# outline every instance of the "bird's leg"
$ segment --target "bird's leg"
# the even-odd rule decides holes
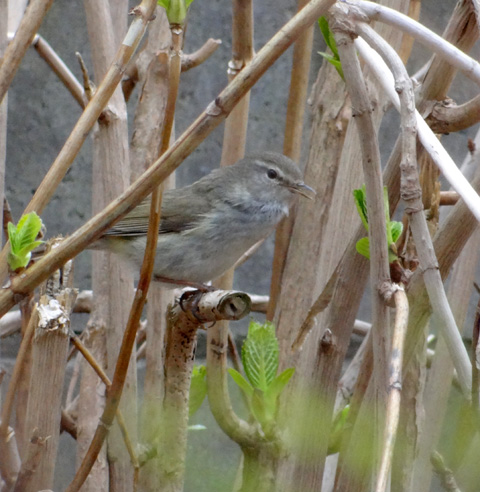
[[[155,275],[153,277],[154,281],[177,285],[178,286],[191,287],[198,290],[202,292],[211,292],[217,289],[216,288],[202,283],[193,282],[185,280],[176,280],[161,276]]]

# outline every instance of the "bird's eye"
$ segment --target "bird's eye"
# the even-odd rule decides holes
[[[278,174],[276,170],[272,169],[268,169],[267,174],[268,178],[272,179],[276,179],[278,176]]]

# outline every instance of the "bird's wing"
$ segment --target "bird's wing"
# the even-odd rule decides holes
[[[201,218],[205,216],[206,212],[211,208],[207,200],[191,195],[188,204],[183,196],[179,196],[174,190],[164,192],[162,206],[161,221],[159,229],[159,234],[172,233],[177,233],[195,228]],[[103,235],[108,236],[133,236],[146,235],[148,228],[148,220],[150,209],[150,199],[147,198]]]

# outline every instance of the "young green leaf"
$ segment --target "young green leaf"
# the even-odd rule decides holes
[[[170,24],[175,24],[184,25],[188,9],[193,0],[157,0],[157,4],[165,9],[168,20]]]
[[[228,368],[228,372],[232,378],[249,399],[253,396],[254,389],[246,379],[239,372],[232,368]]]
[[[369,243],[369,238],[365,237],[356,242],[356,249],[358,253],[362,255],[368,259],[370,258]]]
[[[263,391],[257,388],[256,387],[252,395],[251,404],[252,412],[255,417],[262,425],[266,423],[268,419],[266,412],[266,410]]]
[[[400,222],[396,221],[392,221],[389,223],[391,236],[392,238],[392,242],[396,242],[402,233],[403,231],[403,224]]]
[[[268,388],[266,394],[267,392],[268,397],[277,398],[283,390],[286,385],[291,379],[295,372],[295,368],[287,368],[275,378]]]
[[[323,57],[330,63],[334,66],[341,78],[344,80],[343,68],[342,67],[340,60],[329,54],[325,52],[316,52]]]
[[[191,383],[189,397],[189,416],[192,416],[199,409],[203,402],[206,396],[207,392],[206,373],[206,368],[202,365],[194,366],[192,373]]]
[[[350,408],[347,404],[336,417],[335,417],[329,439],[328,450],[328,454],[334,454],[339,452],[342,438],[344,433],[347,426],[347,420]]]
[[[366,200],[366,188],[364,184],[361,188],[353,190],[353,194],[355,203],[359,214],[361,219],[364,226],[367,231],[369,230],[368,225],[368,218]]]
[[[319,27],[321,31],[326,44],[331,50],[334,56],[338,59],[339,57],[338,51],[335,39],[333,34],[329,27],[328,21],[325,16],[321,16],[318,20]]]
[[[278,370],[279,358],[279,351],[278,342],[275,335],[275,328],[273,324],[269,323],[262,325],[252,321],[250,324],[247,337],[242,347],[242,359],[246,375],[253,387],[265,391],[274,379]]]
[[[322,56],[330,63],[334,66],[337,71],[342,79],[344,80],[344,76],[342,67],[335,39],[333,34],[329,27],[327,19],[323,16],[319,18],[318,23],[326,44],[327,46],[331,50],[333,55],[328,54],[324,52],[317,52]]]
[[[17,269],[26,267],[31,259],[31,251],[41,244],[43,241],[37,241],[36,238],[42,227],[42,222],[40,218],[34,211],[21,217],[16,227],[11,223],[8,223],[8,233],[10,244],[10,251],[8,255],[8,263],[11,270],[16,271]]]

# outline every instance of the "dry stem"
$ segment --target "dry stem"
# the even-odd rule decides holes
[[[53,0],[34,0],[30,2],[17,30],[14,38],[9,44],[5,52],[0,68],[0,102],[2,101],[15,75],[22,60],[42,22],[44,17],[53,3]]]
[[[391,467],[400,414],[402,379],[403,347],[408,321],[408,299],[402,286],[395,291],[394,296],[396,311],[394,328],[392,336],[392,341],[388,388],[387,393],[385,427],[383,440],[384,444],[380,467],[375,490],[377,492],[383,492],[387,490],[389,474]]]
[[[366,88],[362,72],[349,29],[355,28],[346,21],[350,13],[336,6],[333,11],[335,22],[332,26],[341,59],[346,83],[352,102],[352,107],[360,137],[367,199],[368,227],[370,251],[370,280],[372,288],[372,338],[374,351],[375,417],[374,427],[376,452],[375,453],[374,478],[378,474],[377,455],[384,447],[381,443],[381,437],[384,432],[384,408],[387,386],[387,364],[389,349],[389,312],[381,293],[384,285],[390,283],[390,277],[388,259],[388,248],[386,236],[386,224],[382,176],[378,140],[372,115],[373,109]]]
[[[283,153],[296,162],[300,162],[304,116],[307,96],[314,27],[310,26],[305,32],[294,44],[289,95],[288,99],[285,126],[285,136],[283,148]],[[288,216],[277,227],[275,238],[275,245],[270,288],[270,300],[267,312],[267,319],[273,319],[281,285],[281,281],[283,273],[295,215],[293,209]],[[298,10],[302,9],[306,4],[308,0],[298,0]]]

